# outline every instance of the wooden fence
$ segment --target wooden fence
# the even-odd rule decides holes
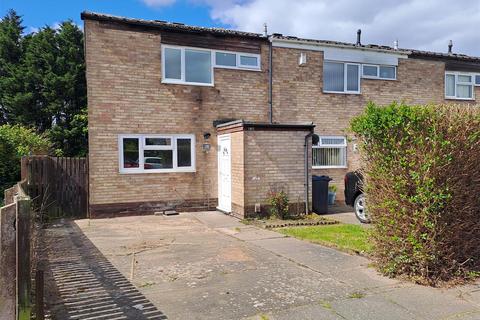
[[[19,183],[5,191],[5,206],[0,208],[0,253],[2,258],[0,262],[0,319],[30,320],[33,314],[37,320],[44,320],[43,303],[43,269],[39,267],[37,256],[39,232],[41,228],[36,218],[31,199],[22,188],[23,183]],[[36,280],[32,289],[32,277],[34,273]],[[37,303],[33,304],[32,299],[33,294],[36,298]]]
[[[84,218],[88,216],[88,163],[86,158],[51,157],[46,156],[22,157],[22,181],[25,181],[25,190],[44,217],[51,219],[62,217]]]
[[[0,208],[0,319],[6,319],[29,320],[33,314],[36,320],[44,320],[43,273],[43,268],[39,254],[39,249],[41,245],[41,233],[43,222],[61,217],[83,218],[88,216],[88,164],[86,158],[60,158],[45,156],[22,157],[21,164],[21,171],[22,181],[5,191],[5,206]]]

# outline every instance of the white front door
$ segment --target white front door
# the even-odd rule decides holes
[[[231,211],[231,139],[230,134],[226,134],[218,137],[218,209],[225,212],[230,213]]]

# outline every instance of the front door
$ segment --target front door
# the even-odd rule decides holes
[[[230,134],[226,134],[218,137],[218,209],[225,212],[230,213],[231,211],[231,139]]]

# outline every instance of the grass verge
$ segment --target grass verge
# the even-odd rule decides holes
[[[359,253],[369,253],[372,248],[370,242],[368,241],[367,230],[359,225],[341,224],[335,225],[312,226],[302,227],[294,227],[277,229],[276,231],[289,236],[332,247],[337,248],[343,251]]]

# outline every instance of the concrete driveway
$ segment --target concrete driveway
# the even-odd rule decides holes
[[[82,220],[60,224],[46,230],[50,271],[46,276],[51,282],[48,307],[51,319],[323,319],[480,319],[480,285],[476,284],[448,290],[423,287],[388,279],[379,275],[370,267],[367,259],[342,253],[332,249],[286,237],[275,232],[244,225],[235,219],[217,212],[185,213],[173,217],[143,216],[96,220]],[[79,270],[90,277],[85,280],[70,270]]]

